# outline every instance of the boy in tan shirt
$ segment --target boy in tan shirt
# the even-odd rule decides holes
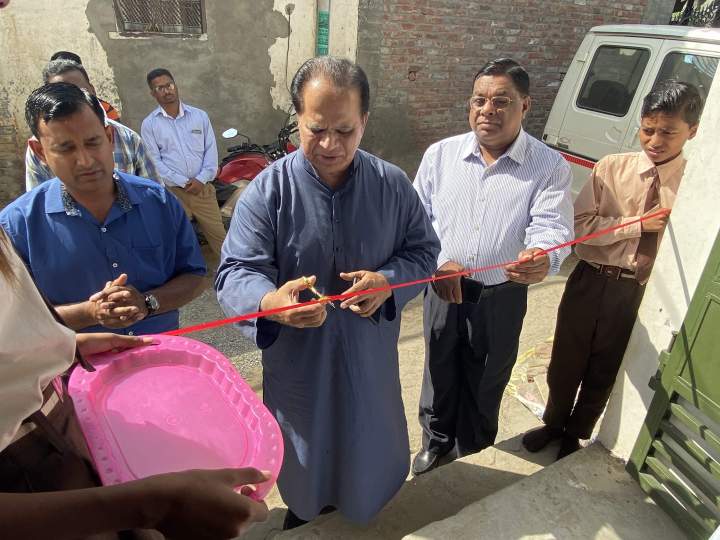
[[[590,178],[575,202],[575,233],[578,237],[660,212],[665,213],[576,245],[576,253],[580,260],[569,278],[560,304],[551,360],[548,372],[549,397],[543,420],[546,425],[524,434],[523,445],[531,452],[538,452],[555,439],[562,439],[558,460],[580,448],[579,439],[588,439],[607,402],[624,354],[662,234],[666,226],[684,170],[686,162],[682,154],[684,143],[695,136],[703,103],[697,89],[689,84],[671,80],[661,84],[643,99],[639,136],[642,152],[607,155],[596,164]]]

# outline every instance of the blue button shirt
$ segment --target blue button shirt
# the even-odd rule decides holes
[[[218,153],[212,126],[208,116],[203,110],[180,103],[179,115],[175,118],[169,115],[160,106],[142,121],[141,134],[147,150],[154,164],[160,179],[169,187],[184,187],[191,177],[205,184],[214,179],[218,169]]]
[[[128,274],[128,282],[142,292],[159,287],[174,277],[187,273],[205,275],[206,269],[197,240],[182,207],[175,197],[156,182],[116,171],[115,178],[118,195],[105,221],[100,223],[83,207],[74,201],[57,177],[20,197],[0,212],[0,224],[10,236],[16,249],[28,267],[38,287],[55,306],[84,301],[122,273]],[[158,333],[178,328],[179,316],[177,309],[147,318],[127,328],[112,332],[140,334]],[[107,331],[102,326],[94,326],[82,330],[86,332]]]

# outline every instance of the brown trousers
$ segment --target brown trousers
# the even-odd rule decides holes
[[[215,188],[210,182],[203,186],[201,193],[197,195],[190,195],[183,188],[177,187],[171,187],[170,189],[175,196],[179,199],[189,219],[195,218],[207,241],[216,256],[220,257],[221,248],[225,238],[226,234],[216,196]]]
[[[56,491],[78,489],[101,486],[100,481],[95,471],[75,414],[71,398],[67,394],[50,409],[49,405],[56,401],[53,388],[50,384],[45,392],[45,404],[42,409],[47,411],[47,415],[41,411],[25,421],[24,425],[29,425],[32,430],[18,438],[0,453],[0,492],[13,493],[22,493]],[[136,530],[94,535],[77,540],[162,540],[166,537],[156,531]],[[1,538],[13,538],[12,531],[4,530],[0,533]],[[48,531],[46,536],[49,540],[55,537],[54,531]],[[76,519],[83,519],[80,514]]]
[[[566,430],[566,434],[582,439],[590,438],[595,424],[605,408],[621,364],[626,347],[629,340],[645,288],[634,279],[624,278],[614,279],[598,273],[598,270],[581,260],[569,277],[559,308],[551,360],[547,377],[549,392],[548,402],[543,418],[546,425]]]

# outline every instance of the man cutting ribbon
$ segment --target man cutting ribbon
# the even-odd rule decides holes
[[[346,60],[323,57],[309,60],[297,72],[291,86],[292,100],[298,115],[300,149],[268,167],[252,182],[238,202],[223,250],[216,282],[219,302],[229,316],[261,310],[270,310],[312,299],[310,286],[320,295],[358,292],[427,277],[434,271],[440,244],[409,180],[399,168],[358,149],[368,119],[369,83],[362,69]],[[239,328],[263,350],[263,400],[276,417],[284,434],[285,458],[278,482],[282,498],[289,506],[284,528],[299,526],[325,510],[337,509],[353,521],[368,522],[405,482],[409,466],[409,442],[400,386],[397,352],[401,310],[422,288],[418,286],[391,291],[386,289],[344,299],[336,308],[328,310],[326,301],[242,323]]]

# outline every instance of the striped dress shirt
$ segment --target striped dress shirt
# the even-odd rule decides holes
[[[147,154],[143,142],[138,134],[126,126],[106,117],[106,122],[113,130],[113,154],[114,168],[122,172],[159,182],[155,168],[150,158]],[[57,176],[51,170],[28,145],[26,151],[25,161],[26,171],[26,191],[29,191],[40,184]]]
[[[440,239],[442,248],[438,260],[438,268],[450,260],[469,268],[478,268],[515,260],[525,248],[547,248],[573,239],[573,210],[570,192],[571,170],[560,154],[521,130],[517,138],[502,156],[491,165],[487,165],[480,154],[475,134],[471,132],[442,140],[428,147],[413,183]],[[487,285],[495,285],[507,281],[505,271],[501,268],[473,274],[473,278]],[[550,273],[555,274],[570,251],[570,247],[550,252]]]

